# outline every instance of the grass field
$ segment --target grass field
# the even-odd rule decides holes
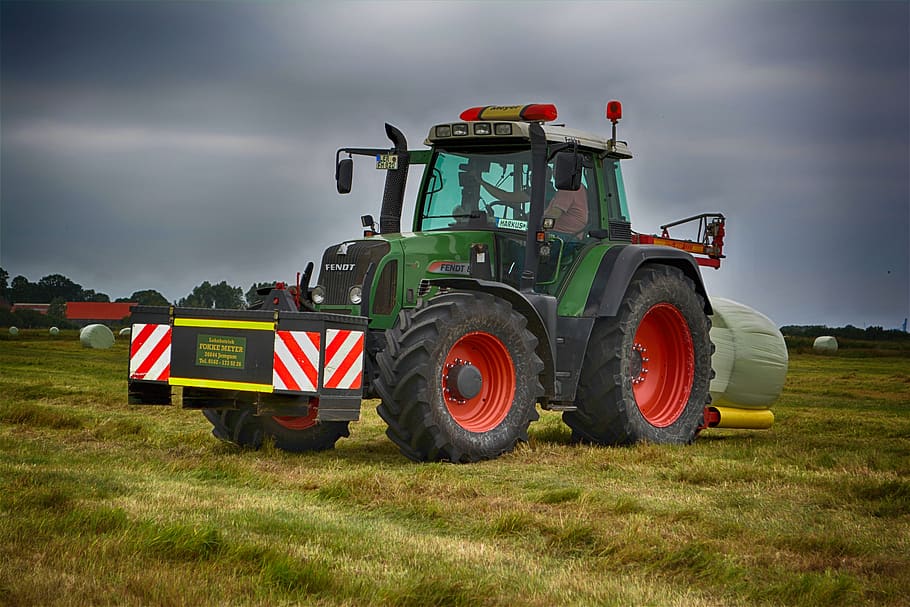
[[[834,356],[793,355],[785,394],[774,408],[778,422],[770,431],[712,431],[686,447],[642,445],[630,449],[574,446],[558,415],[546,413],[532,426],[530,443],[497,460],[469,466],[411,463],[386,439],[373,402],[365,403],[363,417],[333,452],[292,456],[269,448],[247,453],[216,441],[201,413],[171,408],[139,408],[126,405],[126,343],[120,341],[110,350],[84,350],[73,332],[52,340],[29,332],[0,342],[0,601],[10,605],[402,605],[406,606],[581,605],[910,605],[910,358],[904,355],[877,357],[859,349]]]

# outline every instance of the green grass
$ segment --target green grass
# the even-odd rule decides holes
[[[784,395],[774,408],[778,422],[768,431],[713,430],[686,447],[643,445],[628,449],[575,446],[557,414],[546,413],[531,427],[530,442],[498,460],[467,466],[410,463],[386,438],[373,401],[365,403],[363,417],[333,452],[293,455],[270,448],[245,452],[214,440],[201,413],[176,409],[126,406],[126,343],[120,339],[111,350],[84,350],[73,333],[55,339],[27,331],[17,339],[0,339],[0,604],[19,605],[467,605],[910,605],[910,360],[905,356],[793,355]]]

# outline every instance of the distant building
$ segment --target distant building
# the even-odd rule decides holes
[[[137,304],[134,302],[119,302],[115,303],[103,302],[66,302],[66,319],[81,326],[96,323],[108,324],[119,322],[130,315],[130,307]]]
[[[47,314],[50,307],[50,303],[14,303],[11,309],[13,313],[25,310],[34,311],[43,314]]]

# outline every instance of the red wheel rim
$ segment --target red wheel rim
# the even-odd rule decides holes
[[[686,320],[675,306],[667,303],[660,303],[649,309],[642,319],[635,334],[630,371],[634,396],[638,407],[645,419],[654,427],[666,427],[676,421],[685,409],[693,386],[695,367],[693,342]]]
[[[318,399],[313,399],[310,404],[309,413],[305,416],[273,416],[273,420],[282,426],[290,430],[299,431],[315,426],[317,422],[316,420],[318,412]]]
[[[444,402],[452,418],[464,429],[473,432],[486,432],[498,426],[506,417],[511,408],[515,396],[516,382],[513,362],[507,348],[497,337],[485,332],[472,332],[463,336],[452,346],[444,362],[441,375]],[[478,394],[468,398],[461,397],[453,383],[453,371],[459,367],[471,366],[479,373],[481,383]]]

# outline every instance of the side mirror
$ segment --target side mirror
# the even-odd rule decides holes
[[[351,192],[353,175],[353,158],[345,158],[340,160],[339,160],[336,166],[336,186],[339,194],[347,194]]]
[[[580,155],[574,151],[566,151],[557,153],[555,160],[554,178],[555,184],[557,190],[567,190],[576,191],[581,187],[582,165],[582,160]]]

